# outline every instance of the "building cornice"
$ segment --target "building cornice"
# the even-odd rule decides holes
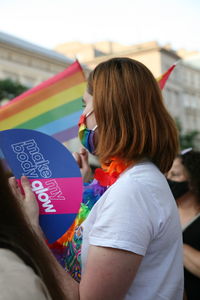
[[[58,53],[55,51],[41,47],[13,36],[2,32],[0,32],[0,43],[1,47],[9,49],[13,51],[14,50],[18,52],[23,52],[24,55],[28,55],[32,57],[34,56],[35,57],[43,59],[50,61],[54,60],[63,65],[64,64],[69,64],[73,63],[74,60],[71,59],[63,55]]]
[[[169,56],[170,56],[176,60],[182,59],[181,58],[175,51],[166,49],[162,47],[155,43],[153,46],[145,47],[143,45],[143,47],[139,45],[138,47],[136,46],[133,47],[133,49],[130,49],[102,56],[83,62],[86,64],[93,64],[93,63],[97,64],[103,61],[116,57],[130,57],[133,55],[139,54],[141,55],[144,53],[151,52],[155,52],[155,51],[163,53]]]

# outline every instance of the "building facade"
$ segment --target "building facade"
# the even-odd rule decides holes
[[[33,87],[57,73],[63,70],[71,64],[73,60],[65,56],[54,51],[43,48],[2,32],[0,32],[0,80],[3,79],[9,78],[20,83],[29,88]]]
[[[6,79],[8,78],[18,82],[27,87],[31,88],[48,79],[54,75],[62,71],[74,62],[74,59],[69,58],[64,55],[59,53],[52,50],[47,49],[43,48],[2,32],[0,32],[0,80]],[[69,150],[74,151],[79,151],[80,147],[80,143],[78,139],[74,138],[65,143]],[[83,71],[87,77],[88,69],[83,65]],[[9,101],[6,99],[0,102],[0,105],[2,105]]]
[[[200,63],[195,62],[191,63],[185,53],[185,51],[176,52],[168,45],[161,47],[156,41],[130,46],[126,46],[110,42],[101,42],[93,44],[67,43],[56,47],[56,50],[72,58],[77,57],[91,69],[92,69],[99,63],[113,57],[129,57],[142,62],[150,69],[157,79],[162,74],[173,64],[177,62],[177,65],[172,74],[171,74],[163,91],[164,100],[166,105],[172,116],[180,121],[183,132],[186,132],[196,130],[200,131]],[[198,54],[197,53],[188,54],[189,56]]]
[[[161,47],[156,41],[129,46],[122,45],[118,43],[108,42],[100,42],[92,44],[83,44],[79,42],[66,43],[55,48],[55,51],[43,48],[12,36],[5,33],[0,32],[0,80],[8,78],[19,82],[29,88],[37,85],[55,74],[60,72],[70,65],[77,58],[82,65],[86,75],[99,63],[113,57],[129,57],[140,61],[146,65],[152,72],[157,79],[162,74],[173,64],[177,61],[177,65],[170,77],[163,91],[164,100],[167,107],[173,117],[178,119],[182,126],[183,132],[195,130],[200,131],[200,54],[196,52],[190,53],[182,50],[178,51],[174,51],[169,45]],[[69,148],[73,151],[77,150],[80,145],[76,140],[69,142]]]

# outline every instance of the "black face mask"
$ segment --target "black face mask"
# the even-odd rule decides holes
[[[177,199],[182,196],[189,191],[189,186],[188,181],[176,182],[178,181],[173,181],[169,179],[167,179],[169,186],[173,195],[175,199]]]

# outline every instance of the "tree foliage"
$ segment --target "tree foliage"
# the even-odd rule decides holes
[[[27,87],[26,87],[18,82],[16,82],[10,79],[3,79],[5,80],[0,80],[0,101],[5,99],[12,100],[10,99],[14,98],[22,93],[27,90]]]

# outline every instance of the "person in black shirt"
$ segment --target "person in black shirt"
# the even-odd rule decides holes
[[[200,152],[190,150],[184,154],[180,155],[175,159],[172,167],[167,175],[168,181],[172,192],[177,203],[183,232],[183,244],[184,262],[185,292],[187,296],[187,300],[200,300]]]

